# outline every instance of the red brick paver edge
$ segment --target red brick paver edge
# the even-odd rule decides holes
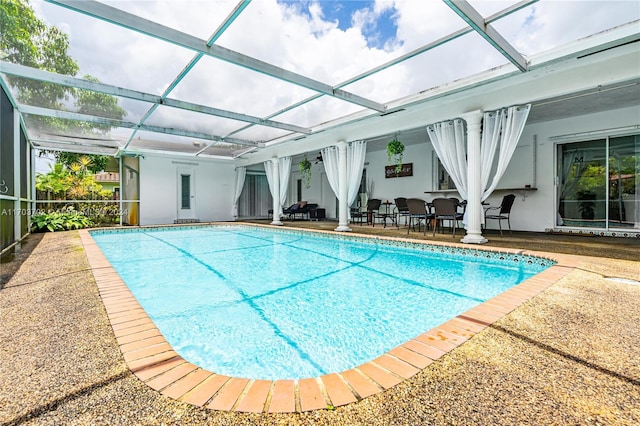
[[[411,377],[538,294],[572,271],[576,267],[574,257],[547,253],[527,253],[516,250],[500,250],[484,246],[481,251],[499,251],[513,254],[530,255],[554,259],[557,264],[485,302],[370,361],[353,369],[312,379],[270,381],[228,377],[207,371],[185,360],[174,351],[105,257],[87,230],[80,230],[80,236],[101,297],[125,362],[133,373],[150,387],[171,398],[214,410],[273,413],[300,412],[350,404],[394,386]],[[429,245],[444,245],[469,249],[465,244],[442,244],[430,241]],[[409,241],[405,239],[371,237],[390,240]],[[413,242],[426,243],[418,240],[409,240]],[[307,231],[323,233],[327,231]]]

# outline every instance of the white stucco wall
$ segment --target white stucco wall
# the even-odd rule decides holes
[[[516,151],[521,157],[513,160],[498,187],[522,186],[533,171],[532,165],[527,166],[526,162],[521,160],[524,153],[531,153],[530,148],[533,144],[534,136],[537,140],[536,183],[537,191],[526,192],[527,198],[517,197],[512,212],[512,228],[530,231],[544,231],[555,226],[556,218],[555,185],[556,173],[556,147],[560,143],[601,139],[607,136],[606,132],[593,136],[584,135],[562,141],[553,141],[549,138],[567,135],[610,130],[640,125],[640,106],[635,107],[612,110],[602,113],[585,115],[567,119],[543,122],[526,126]],[[494,205],[499,204],[499,198],[505,193],[496,193],[488,200]]]
[[[523,188],[527,184],[536,187],[536,191],[514,190],[517,196],[512,212],[512,229],[541,232],[555,226],[556,215],[555,196],[556,156],[557,144],[562,142],[549,140],[551,138],[569,134],[593,132],[640,125],[640,106],[635,107],[528,125],[525,128],[513,158],[496,190],[487,201],[492,205],[498,205],[509,189]],[[146,156],[140,159],[140,191],[141,205],[140,220],[142,225],[172,223],[177,218],[178,196],[178,167],[191,167],[195,177],[195,205],[196,217],[201,221],[233,221],[233,192],[235,184],[234,164],[225,161],[199,160],[181,157]],[[386,150],[367,150],[365,165],[368,179],[374,182],[373,197],[391,201],[397,196],[422,198],[428,201],[441,196],[459,196],[451,192],[434,192],[432,146],[426,143],[406,146],[403,163],[413,163],[413,177],[385,178],[384,169],[388,162]],[[336,201],[324,174],[323,163],[312,165],[312,175],[310,188],[302,188],[302,199],[326,209],[327,218],[337,218]],[[297,161],[293,161],[286,206],[298,201],[296,192],[297,182],[300,177]],[[571,141],[588,140],[593,137],[585,136]],[[489,229],[497,228],[497,223],[490,222]],[[600,138],[607,135],[602,134],[594,137]],[[534,150],[537,154],[534,162]]]
[[[150,156],[146,155],[140,161],[140,225],[171,224],[177,218],[178,202],[178,168],[191,168],[195,177],[194,188],[195,217],[202,222],[215,221],[233,221],[233,194],[235,182],[235,165],[227,161],[200,160],[182,157]]]
[[[492,205],[499,205],[503,196],[510,192],[514,192],[517,196],[512,211],[512,229],[541,232],[555,226],[556,214],[555,198],[556,154],[556,147],[559,142],[552,142],[549,138],[570,134],[591,132],[640,125],[640,107],[628,108],[529,125],[526,126],[513,158],[497,188],[487,201]],[[374,181],[373,197],[391,201],[398,196],[422,198],[429,201],[436,197],[447,196],[460,196],[451,192],[429,192],[434,190],[432,146],[428,143],[406,146],[403,163],[413,163],[413,177],[385,178],[384,169],[388,163],[386,150],[372,151],[368,149],[365,160],[368,179]],[[313,165],[311,188],[303,188],[303,198],[311,202],[316,202],[327,209],[327,217],[335,218],[335,202],[323,190],[329,187],[322,177],[324,170],[322,164]],[[297,162],[292,164],[292,175],[288,200],[289,204],[295,202],[295,182],[299,177]],[[535,191],[505,191],[525,187],[526,184],[538,189]],[[491,221],[488,225],[488,229],[497,229],[497,222]],[[588,135],[577,140],[589,140]],[[607,135],[600,135],[595,138],[601,138]],[[534,162],[534,150],[537,154]]]

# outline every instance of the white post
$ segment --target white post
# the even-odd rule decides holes
[[[347,144],[343,140],[337,143],[339,158],[339,224],[335,231],[349,232],[353,230],[348,225],[348,193],[347,170]]]
[[[280,184],[279,161],[277,157],[275,157],[271,160],[273,165],[273,204],[273,215],[271,225],[283,225],[280,219],[281,208],[280,201]]]
[[[480,133],[481,127],[482,111],[479,110],[468,113],[463,116],[467,124],[467,205],[466,209],[467,219],[467,233],[460,242],[474,244],[483,244],[489,241],[482,236],[481,224],[482,220],[481,191],[482,193],[481,176],[481,152],[480,145],[481,137]]]

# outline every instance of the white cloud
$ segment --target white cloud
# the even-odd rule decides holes
[[[372,8],[354,14],[351,28],[344,30],[323,15],[321,4],[311,2],[306,13],[295,3],[278,3],[274,0],[256,0],[251,3],[216,43],[220,45],[331,85],[339,83],[466,26],[465,22],[441,2],[408,0],[377,0]],[[33,1],[37,14],[69,34],[71,42],[70,52],[77,60],[83,73],[91,74],[106,83],[158,94],[162,93],[193,56],[195,52],[40,1]],[[531,54],[639,17],[638,3],[629,1],[542,1],[493,24],[520,51]],[[205,56],[169,96],[220,108],[264,117],[314,92]],[[476,35],[470,35],[345,88],[380,102],[385,102],[507,62]],[[236,0],[194,1],[177,1],[109,2],[113,6],[206,40],[237,4]],[[297,121],[305,127],[361,108],[341,101],[323,99],[275,119]],[[379,16],[390,11],[397,26],[397,38],[388,40],[383,49],[369,46],[366,30],[374,27]],[[164,122],[176,125],[176,118],[185,116],[166,108],[159,111],[152,120],[160,125]],[[514,2],[471,2],[485,15]],[[140,118],[148,107],[132,104],[128,119]],[[217,131],[229,131],[233,128],[226,122]],[[187,128],[201,128],[206,126],[187,123]]]

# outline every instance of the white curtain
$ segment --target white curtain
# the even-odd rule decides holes
[[[337,198],[339,195],[339,157],[338,148],[334,146],[330,146],[321,150],[322,157],[327,179],[332,190]]]
[[[269,188],[272,197],[274,197],[274,186],[275,178],[273,165],[272,160],[268,160],[264,162],[265,174],[266,175]]]
[[[246,172],[246,167],[238,167],[235,169],[236,175],[235,187],[234,194],[234,217],[238,217],[238,201],[243,189],[245,180]]]
[[[281,217],[284,203],[286,202],[289,177],[291,166],[291,157],[282,157],[278,159],[279,170],[280,208],[279,217]],[[273,165],[271,160],[264,161],[265,172],[272,197],[274,196],[274,184],[275,178]],[[274,219],[275,217],[275,211],[274,213]]]
[[[279,159],[279,168],[280,196],[280,200],[281,210],[285,203],[287,198],[289,181],[290,177],[291,167],[291,157],[283,157]]]
[[[493,112],[485,112],[483,116],[481,142],[481,188],[484,194],[485,189],[488,188],[495,155],[500,143],[500,139],[502,123],[505,117],[501,110]]]
[[[454,120],[428,125],[427,130],[429,137],[438,157],[442,163],[445,169],[451,177],[462,199],[467,199],[467,174],[466,143],[465,122],[461,119],[454,119]]]
[[[366,152],[366,141],[357,141],[352,143],[347,149],[347,177],[348,193],[347,206],[351,206],[358,195],[360,184],[361,182]]]
[[[357,196],[362,176],[366,151],[366,141],[357,141],[347,145],[347,174],[345,183],[348,189],[347,202],[347,207],[352,204]],[[338,199],[340,198],[339,164],[339,151],[338,147],[332,146],[322,150],[323,165],[324,165],[328,181],[331,188]],[[350,218],[350,210],[347,216]]]
[[[494,112],[485,112],[483,118],[482,141],[481,149],[482,165],[482,185],[483,193],[481,199],[483,201],[487,199],[495,189],[504,173],[514,153],[528,117],[531,105],[530,104],[523,106],[513,106]],[[491,183],[487,188],[487,185],[496,153],[498,153],[498,160],[495,172],[492,179]]]
[[[495,189],[504,173],[517,146],[529,113],[531,105],[515,106],[492,112],[485,112],[483,116],[481,143],[481,178],[482,190],[481,201],[486,200]],[[426,126],[429,136],[438,157],[454,182],[458,191],[463,199],[467,199],[468,194],[467,177],[466,142],[466,134],[463,119],[456,119]],[[492,170],[496,155],[498,156],[495,171],[492,176]],[[466,218],[462,221],[466,224]]]

